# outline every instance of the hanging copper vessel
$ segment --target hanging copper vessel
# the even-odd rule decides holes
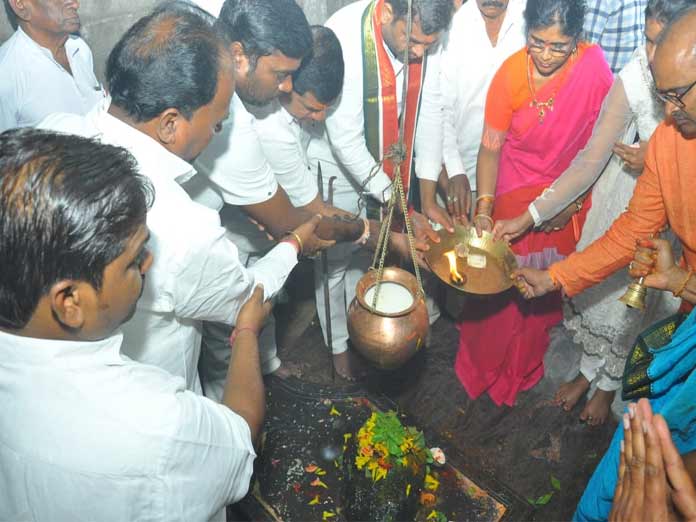
[[[456,289],[464,292],[478,294],[496,294],[508,289],[514,284],[510,274],[518,267],[516,257],[505,241],[495,241],[491,233],[484,231],[481,237],[478,236],[474,227],[455,225],[454,234],[442,229],[438,232],[440,243],[431,243],[430,248],[425,254],[426,261],[434,274],[444,282]]]
[[[381,286],[378,294],[377,309],[373,308],[373,302],[371,298],[375,291],[377,283],[378,270],[371,270],[362,277],[356,286],[356,295],[348,310],[348,330],[352,345],[367,359],[380,369],[394,369],[400,367],[422,347],[429,328],[428,314],[423,295],[419,291],[417,279],[410,273],[402,269],[394,267],[386,267],[383,272]],[[389,289],[397,291],[390,294]]]

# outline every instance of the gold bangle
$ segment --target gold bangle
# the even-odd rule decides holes
[[[303,248],[303,243],[300,237],[296,232],[292,231],[288,231],[287,233],[286,231],[286,235],[290,235],[294,237],[294,238],[297,242],[298,243],[299,251],[298,257],[302,257],[304,249]]]
[[[492,217],[486,214],[479,213],[474,216],[474,222],[477,218],[481,217],[485,218],[489,220],[492,226],[494,226],[494,221]]]
[[[492,202],[496,201],[495,200],[495,196],[492,194],[482,194],[476,198],[476,204],[477,202],[486,200]]]
[[[688,284],[688,283],[693,275],[693,271],[690,267],[687,274],[687,275],[677,291],[672,294],[676,297],[679,298],[685,290]]]

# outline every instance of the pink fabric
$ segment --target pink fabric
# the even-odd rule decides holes
[[[543,124],[538,121],[538,110],[527,103],[513,115],[511,126],[501,151],[494,219],[512,218],[523,212],[532,201],[563,172],[589,139],[604,97],[612,84],[613,78],[599,46],[592,46],[585,51],[568,75],[555,97],[554,111],[547,111]],[[497,405],[514,405],[518,392],[530,389],[543,377],[543,358],[549,342],[548,330],[562,319],[561,294],[557,292],[540,299],[525,301],[514,288],[503,294],[482,298],[468,307],[460,323],[460,345],[455,364],[455,371],[469,395],[474,399],[485,391]],[[573,252],[576,240],[570,222],[563,230],[549,234],[531,231],[511,246],[518,258],[531,262],[537,268],[543,268]],[[546,100],[554,88],[553,81],[537,94],[537,99]],[[586,207],[579,216],[581,225],[587,212]]]
[[[538,109],[527,104],[515,112],[501,152],[497,185],[497,195],[505,194],[519,187],[541,185],[548,186],[563,172],[589,139],[603,100],[614,80],[600,48],[594,45],[587,48],[556,93],[553,111],[547,110],[543,123],[539,124]],[[536,98],[545,102],[555,89],[555,82],[551,81],[538,92]]]

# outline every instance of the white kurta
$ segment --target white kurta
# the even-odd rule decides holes
[[[136,521],[169,522],[207,522],[226,505],[242,498],[248,490],[255,454],[246,420],[227,408],[186,390],[185,382],[156,367],[137,363],[120,354],[122,335],[118,334],[98,342],[70,342],[20,337],[0,332],[0,478],[0,521],[108,522]]]
[[[306,152],[308,136],[287,112],[275,101],[264,107],[249,111],[236,93],[232,99],[229,119],[223,124],[223,128],[197,160],[200,173],[185,187],[195,200],[219,211],[227,203],[223,214],[223,224],[239,249],[241,262],[246,266],[255,267],[259,259],[276,244],[251,222],[241,206],[257,204],[268,200],[275,195],[279,185],[285,190],[292,204],[298,208],[309,203],[318,195],[315,175],[309,167]],[[200,369],[206,395],[221,399],[229,352],[226,341],[230,328],[220,324],[206,323],[204,327],[204,346],[201,356]],[[261,368],[264,375],[275,371],[280,365],[275,337],[275,323],[271,317],[259,336]]]
[[[455,14],[450,31],[443,46],[440,75],[443,109],[443,158],[449,176],[467,174],[472,190],[476,190],[476,165],[483,127],[486,97],[492,78],[505,60],[525,45],[526,41],[525,25],[523,15],[526,0],[510,0],[496,45],[492,46],[486,31],[485,23],[476,2],[468,2]]]
[[[0,48],[0,128],[0,132],[15,127],[35,126],[44,118],[53,112],[60,112],[84,115],[106,96],[93,71],[93,56],[85,40],[72,34],[65,43],[66,53],[72,71],[72,75],[57,62],[49,50],[42,47],[29,37],[22,29],[18,28],[13,35]]]
[[[201,320],[216,321],[234,324],[240,308],[250,296],[256,284],[263,283],[266,299],[278,292],[297,262],[296,251],[289,243],[279,244],[252,268],[247,268],[240,262],[237,248],[228,236],[217,213],[191,200],[180,184],[195,174],[193,167],[167,150],[149,137],[107,113],[108,100],[84,117],[69,115],[51,115],[41,127],[97,138],[103,142],[124,147],[134,155],[142,174],[150,179],[156,191],[155,201],[146,218],[151,235],[148,246],[154,255],[154,262],[146,277],[144,291],[133,318],[124,325],[126,353],[136,360],[158,366],[186,380],[188,389],[201,391],[197,368],[200,349]]]

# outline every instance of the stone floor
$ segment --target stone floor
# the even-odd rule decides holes
[[[566,413],[553,405],[551,399],[558,384],[576,375],[580,355],[565,331],[559,328],[553,331],[551,345],[546,358],[546,377],[533,389],[520,395],[514,408],[496,406],[486,397],[470,400],[452,370],[458,343],[458,333],[452,320],[444,314],[431,329],[431,337],[428,347],[402,369],[389,373],[372,371],[366,385],[373,393],[384,393],[420,424],[436,431],[447,444],[463,456],[467,466],[500,481],[524,499],[538,499],[554,491],[547,503],[535,507],[531,517],[535,520],[553,521],[570,519],[586,483],[608,444],[616,425],[613,420],[603,427],[592,428],[578,421],[578,415],[583,404],[582,400],[571,413]],[[280,355],[283,360],[299,369],[305,382],[342,387],[348,384],[338,378],[332,381],[329,359],[321,334],[312,295],[307,295],[308,285],[302,283],[311,277],[311,267],[300,266],[289,287],[290,301],[276,307],[275,312],[279,319],[279,345],[283,347]],[[552,477],[561,483],[557,492],[551,485]]]

